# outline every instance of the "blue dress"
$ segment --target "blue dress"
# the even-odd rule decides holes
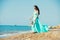
[[[38,13],[36,12],[34,12],[33,17],[33,24],[31,28],[33,32],[42,33],[43,32],[47,32],[48,31],[47,26],[45,26],[41,25],[41,24],[39,20]]]

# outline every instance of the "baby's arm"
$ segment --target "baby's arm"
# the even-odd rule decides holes
[[[31,21],[33,18],[33,14],[30,18]]]
[[[28,19],[30,19],[30,24],[33,25],[33,13],[32,16]]]

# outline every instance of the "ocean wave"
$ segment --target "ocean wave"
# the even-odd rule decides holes
[[[14,33],[8,33],[0,35],[0,38],[4,38],[12,36],[19,34],[20,36],[20,34],[31,33],[33,31],[29,30],[31,31],[22,31]]]

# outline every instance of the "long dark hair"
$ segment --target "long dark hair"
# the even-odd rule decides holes
[[[35,9],[38,10],[38,15],[40,15],[40,11],[37,5],[34,5]]]

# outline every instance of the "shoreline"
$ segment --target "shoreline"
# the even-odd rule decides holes
[[[31,31],[22,31],[18,32],[14,33],[16,32],[12,33],[7,33],[0,35],[0,38],[6,38],[12,36],[16,36],[14,35],[21,34],[19,35],[27,33],[31,33],[33,31],[29,30]]]
[[[48,32],[40,33],[32,33],[31,29],[30,31],[19,32],[14,34],[14,33],[10,35],[9,33],[10,36],[9,37],[1,38],[0,39],[1,40],[60,40],[60,30],[60,26],[55,26],[57,27],[50,27],[50,30]],[[5,34],[5,36],[9,36],[7,35]],[[57,30],[58,28],[59,30]],[[51,30],[52,29],[54,30]],[[55,29],[56,29],[56,30],[55,31]],[[1,36],[1,35],[0,34],[0,36]],[[3,35],[2,34],[2,36],[3,36]]]
[[[0,40],[60,40],[60,31],[47,31],[49,32],[41,33],[34,33],[30,32],[28,33],[18,34],[4,38],[0,38]]]

